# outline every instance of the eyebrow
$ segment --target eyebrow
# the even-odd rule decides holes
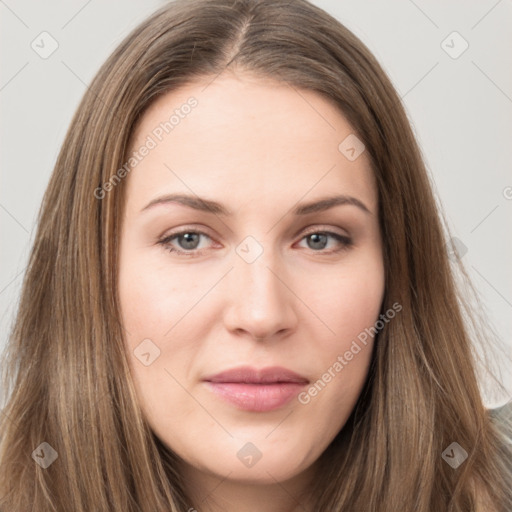
[[[233,216],[232,211],[227,208],[222,204],[213,200],[185,194],[169,194],[153,199],[140,211],[143,212],[157,205],[176,203],[201,211],[218,215],[227,216]],[[337,195],[323,198],[310,202],[300,204],[293,209],[292,213],[299,216],[314,213],[322,212],[340,205],[351,205],[357,207],[366,213],[371,214],[371,212],[362,201],[354,197],[345,195]]]

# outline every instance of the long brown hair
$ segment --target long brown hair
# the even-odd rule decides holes
[[[305,0],[180,0],[166,5],[136,28],[105,62],[85,94],[69,128],[41,206],[37,232],[23,284],[20,306],[9,340],[4,378],[7,401],[1,420],[0,469],[0,504],[3,511],[135,512],[182,511],[201,506],[188,496],[176,468],[177,456],[154,436],[139,410],[125,352],[117,296],[118,246],[126,177],[99,198],[97,192],[126,163],[132,134],[145,110],[158,96],[201,78],[216,76],[230,66],[315,92],[334,101],[367,148],[378,187],[380,224],[384,246],[386,285],[383,312],[397,301],[404,310],[377,335],[368,381],[347,424],[322,455],[313,494],[317,511],[470,511],[485,498],[492,509],[512,511],[510,456],[512,451],[500,429],[485,409],[477,382],[471,336],[463,314],[445,245],[443,226],[422,157],[400,99],[382,68],[362,42],[334,18]],[[455,470],[441,456],[454,441],[468,452],[468,458]],[[47,442],[59,457],[46,469],[34,461]]]

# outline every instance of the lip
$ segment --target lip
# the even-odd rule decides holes
[[[308,379],[286,368],[278,366],[269,367],[258,369],[248,366],[242,366],[227,370],[205,378],[203,380],[211,382],[232,383],[263,384],[274,383],[300,383],[305,384],[309,382]]]
[[[212,392],[239,408],[247,411],[262,412],[274,410],[283,406],[297,395],[303,387],[309,383],[308,379],[286,368],[276,366],[259,369],[247,366],[231,369],[202,379]]]

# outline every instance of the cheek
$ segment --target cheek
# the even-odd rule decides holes
[[[137,335],[161,337],[186,313],[187,307],[196,301],[201,289],[196,280],[191,278],[190,273],[163,267],[161,262],[157,258],[144,256],[133,249],[133,253],[122,255],[120,261],[119,286],[120,300],[123,320],[127,331]]]
[[[312,281],[309,286],[309,304],[331,331],[316,337],[314,352],[316,378],[299,398],[299,402],[311,407],[319,421],[324,421],[328,410],[337,410],[340,417],[338,427],[345,421],[356,402],[367,375],[372,353],[374,337],[382,326],[378,321],[385,287],[383,265],[380,259],[373,258],[340,270],[335,279],[323,280],[323,287],[314,287]]]
[[[382,303],[385,288],[383,263],[380,258],[370,255],[366,258],[362,257],[349,265],[341,266],[339,270],[319,279],[311,277],[308,281],[308,304],[311,308],[330,329],[332,336],[323,336],[324,346],[318,348],[319,354],[328,354],[332,356],[333,351],[348,348],[351,340],[355,338],[367,328],[374,325],[378,318]]]
[[[177,271],[170,272],[157,262],[132,250],[131,252],[121,253],[119,277],[119,295],[122,321],[125,329],[125,346],[132,377],[136,388],[140,406],[151,423],[156,419],[164,425],[175,421],[175,408],[185,417],[194,411],[194,403],[179,384],[187,381],[188,372],[200,348],[199,324],[191,325],[186,314],[196,304],[204,290],[194,282],[189,273]]]

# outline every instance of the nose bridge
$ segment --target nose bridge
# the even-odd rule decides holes
[[[226,321],[230,329],[243,329],[258,338],[267,338],[278,332],[293,326],[295,319],[293,300],[293,296],[281,280],[285,278],[281,260],[278,251],[249,235],[236,247],[235,252],[234,268],[229,277],[229,303]]]

